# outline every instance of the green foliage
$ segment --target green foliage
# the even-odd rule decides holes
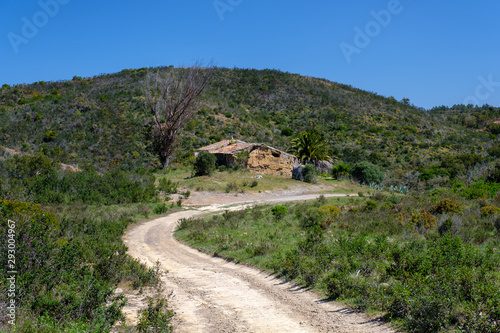
[[[500,183],[494,182],[485,182],[483,179],[474,183],[469,186],[467,186],[460,182],[456,180],[453,184],[453,190],[458,193],[469,199],[492,198],[500,192]]]
[[[363,184],[370,184],[374,183],[378,184],[383,181],[385,175],[381,169],[377,166],[369,162],[360,162],[354,166],[351,170],[351,176],[356,179]]]
[[[313,286],[323,290],[328,297],[344,301],[360,310],[368,310],[385,313],[385,319],[410,332],[464,331],[469,332],[495,332],[499,330],[500,280],[500,253],[496,250],[500,233],[498,208],[487,203],[481,208],[477,202],[468,202],[467,209],[462,209],[465,199],[446,191],[433,194],[400,196],[398,200],[391,198],[382,205],[359,198],[347,198],[348,211],[344,212],[334,205],[317,201],[288,206],[289,213],[283,219],[270,219],[262,207],[242,212],[227,212],[221,216],[183,221],[176,235],[199,249],[237,261],[248,263],[308,286]],[[440,222],[429,211],[439,214],[447,214],[446,219]],[[377,209],[363,209],[370,206]]]
[[[442,199],[435,205],[430,208],[430,212],[434,214],[451,213],[458,213],[461,209],[461,204],[450,199]]]
[[[30,199],[37,203],[70,203],[79,202],[89,204],[112,204],[141,202],[148,201],[155,197],[154,176],[133,174],[118,170],[106,172],[100,175],[90,169],[80,172],[59,171],[60,165],[44,155],[38,153],[33,155],[17,156],[4,162],[0,161],[0,179],[4,181],[4,187],[0,186],[0,194],[7,198]],[[5,167],[1,168],[3,163]]]
[[[213,79],[200,100],[200,109],[186,129],[179,132],[180,151],[175,162],[182,162],[195,149],[231,136],[249,142],[262,142],[284,150],[290,147],[290,128],[295,134],[305,130],[315,123],[317,132],[325,136],[327,149],[334,152],[339,162],[353,164],[365,160],[384,167],[393,175],[402,170],[429,168],[439,163],[440,156],[461,154],[465,151],[476,154],[482,154],[483,143],[490,142],[494,145],[499,142],[484,128],[498,119],[499,109],[486,105],[479,107],[460,105],[436,108],[428,111],[346,85],[272,70],[231,69],[217,68]],[[24,142],[29,144],[28,152],[40,151],[47,131],[57,131],[56,139],[45,143],[48,149],[46,153],[64,163],[82,165],[87,162],[94,164],[99,172],[121,166],[128,170],[158,164],[152,148],[150,114],[144,111],[144,93],[141,88],[148,69],[144,68],[82,79],[18,85],[0,90],[0,145],[19,150]],[[154,69],[165,75],[174,68],[163,67]],[[229,113],[231,118],[219,116]],[[467,170],[460,169],[458,176]]]
[[[313,130],[299,132],[298,136],[291,141],[292,150],[298,158],[298,159],[304,163],[311,163],[316,161],[329,160],[331,156],[326,143],[324,139],[317,131]]]
[[[293,134],[293,130],[291,128],[287,127],[286,127],[281,130],[281,135],[285,136],[289,137],[287,136],[292,136]]]
[[[488,154],[494,157],[500,157],[500,144],[497,144],[487,149]]]
[[[138,286],[157,280],[141,264],[126,255],[126,247],[120,239],[131,220],[123,217],[113,220],[100,220],[76,217],[57,217],[52,213],[42,209],[39,205],[16,201],[0,200],[0,233],[7,236],[8,220],[15,221],[16,262],[17,280],[16,306],[22,315],[18,322],[28,331],[40,331],[44,327],[53,327],[58,329],[53,332],[59,332],[60,327],[76,327],[75,323],[85,323],[81,331],[94,332],[108,332],[113,324],[122,319],[121,308],[126,304],[122,296],[113,296],[114,287],[122,280],[137,281]],[[5,301],[7,282],[5,274],[0,277],[1,301]],[[8,255],[0,257],[0,264],[8,268]],[[0,242],[1,253],[7,253],[7,242]]]
[[[57,132],[55,131],[47,131],[45,134],[44,138],[44,142],[50,142],[55,140],[57,136]]]
[[[195,176],[203,176],[207,175],[207,176],[211,175],[216,168],[216,156],[206,151],[201,151],[196,158],[195,162],[194,163],[194,172]]]
[[[489,132],[495,135],[496,135],[500,134],[500,124],[496,123],[490,123],[492,124],[488,124],[487,129]]]
[[[301,178],[304,182],[313,184],[316,183],[317,176],[317,172],[315,166],[312,164],[306,164],[301,170]]]
[[[279,220],[283,218],[286,214],[288,211],[288,209],[284,206],[274,206],[271,210],[272,213],[275,218]]]
[[[177,184],[176,184],[169,179],[165,178],[161,178],[159,181],[158,190],[163,192],[166,194],[173,194],[177,193]]]
[[[371,211],[377,209],[378,205],[376,201],[372,200],[367,200],[363,209],[367,211]]]
[[[155,205],[155,206],[153,210],[154,214],[165,214],[169,209],[166,203],[162,203]]]
[[[331,173],[332,177],[338,180],[348,178],[350,173],[351,167],[347,164],[341,162],[337,164],[332,168]]]
[[[147,308],[141,311],[139,315],[139,320],[137,326],[137,331],[143,333],[149,332],[160,333],[160,332],[165,333],[173,332],[172,317],[173,319],[174,313],[172,310],[168,309],[168,304],[167,299],[161,298],[156,300],[148,296],[148,304]]]

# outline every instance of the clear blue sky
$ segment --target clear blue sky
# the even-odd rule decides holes
[[[213,60],[219,67],[270,68],[327,79],[399,99],[409,98],[411,103],[426,108],[470,102],[500,106],[500,0],[473,1],[389,0],[358,1],[322,0],[216,0],[149,0],[144,1],[114,0],[2,0],[0,15],[0,84],[11,84],[70,79],[75,75],[88,76],[116,72],[126,68],[171,65],[188,65],[197,60]]]

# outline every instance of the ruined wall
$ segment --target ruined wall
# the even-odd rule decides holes
[[[251,170],[262,174],[279,175],[290,177],[292,176],[292,171],[298,162],[296,157],[271,148],[264,145],[257,146],[250,152],[247,167]]]

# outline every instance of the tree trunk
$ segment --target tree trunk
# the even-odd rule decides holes
[[[167,157],[162,159],[161,163],[162,165],[162,169],[163,169],[169,166],[169,165],[171,161],[171,157],[169,156]]]

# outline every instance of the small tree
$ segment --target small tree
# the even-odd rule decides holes
[[[291,141],[291,146],[293,151],[298,158],[301,162],[306,164],[324,160],[330,160],[331,155],[323,138],[319,133],[313,130],[308,131],[304,131],[300,132],[298,136]]]
[[[162,168],[168,166],[172,158],[177,141],[179,132],[182,128],[191,118],[197,107],[196,102],[204,89],[213,77],[213,67],[203,68],[196,64],[190,68],[171,68],[164,76],[159,71],[155,74],[148,74],[145,84],[145,95],[146,105],[153,117],[154,122],[152,130],[153,142],[154,151],[158,154]]]
[[[216,156],[206,151],[203,151],[198,154],[194,163],[194,172],[195,176],[198,176],[211,175],[216,168]]]
[[[331,173],[332,177],[336,179],[341,179],[346,178],[350,175],[349,174],[351,167],[347,164],[340,162],[340,163],[336,165],[332,168]]]
[[[377,166],[369,162],[362,162],[355,165],[351,170],[351,176],[357,179],[361,183],[369,184],[374,183],[379,183],[383,181],[385,175],[381,169]]]

